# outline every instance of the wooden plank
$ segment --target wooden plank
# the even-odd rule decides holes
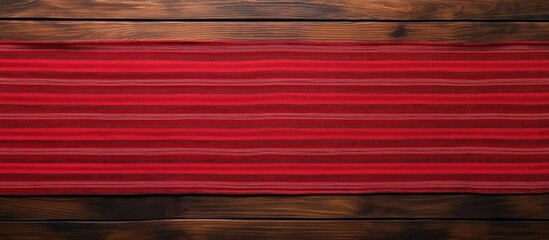
[[[169,1],[161,0],[121,0],[117,1],[61,0],[52,0],[30,1],[11,0],[0,2],[0,18],[41,18],[128,19],[294,19],[317,20],[331,19],[360,20],[513,20],[549,20],[549,4],[544,0],[479,0],[475,1],[461,0],[293,0],[287,1],[265,0],[230,0],[226,1],[212,0]]]
[[[332,40],[347,41],[351,40],[370,41],[507,41],[532,40],[549,40],[549,22],[494,22],[490,23],[470,22],[410,22],[406,23],[388,22],[220,22],[118,22],[96,21],[85,22],[77,21],[0,21],[0,40],[52,40],[141,39],[215,40],[243,39],[264,40],[282,39],[299,40]]]
[[[280,218],[325,219],[406,218],[511,219],[549,219],[549,194],[533,195],[481,195],[451,194],[443,195],[427,194],[397,195],[387,194],[383,195],[330,195],[292,196],[195,196],[173,195],[145,196],[88,196],[46,197],[0,197],[0,220],[135,220],[183,218],[187,219],[208,218],[255,218],[259,219]]]
[[[425,220],[421,221],[401,220],[357,220],[353,221],[311,220],[169,220],[158,220],[156,221],[109,222],[96,221],[92,222],[53,221],[39,222],[0,222],[0,233],[4,240],[13,239],[132,239],[136,240],[145,239],[269,239],[329,239],[333,240],[346,239],[406,239],[410,240],[419,239],[535,239],[546,239],[549,235],[549,221],[526,222],[518,221],[441,221]]]

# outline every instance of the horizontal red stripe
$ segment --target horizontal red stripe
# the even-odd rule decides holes
[[[21,71],[3,71],[3,78],[48,79],[54,78],[61,79],[98,79],[107,80],[130,79],[140,80],[155,79],[178,79],[182,80],[193,79],[229,80],[240,79],[279,79],[283,78],[290,79],[303,79],[307,78],[330,79],[382,79],[386,78],[395,79],[462,79],[466,80],[513,79],[536,79],[547,78],[549,71],[510,71],[506,72],[498,71],[465,72],[461,71],[378,71],[369,72],[349,71],[265,71],[243,72],[188,72],[184,71],[164,72],[88,72],[51,72],[41,71],[37,72]]]
[[[57,121],[66,120],[80,120],[73,122],[78,122],[88,120],[115,120],[136,121],[140,120],[157,121],[198,120],[202,121],[213,120],[241,121],[282,120],[328,121],[330,120],[353,121],[372,121],[379,120],[384,122],[389,121],[402,121],[410,123],[414,120],[435,121],[435,120],[456,121],[472,120],[477,121],[488,120],[493,123],[508,120],[522,120],[526,121],[537,120],[549,120],[549,113],[439,113],[419,113],[422,111],[417,111],[417,113],[342,113],[334,114],[329,112],[325,113],[305,112],[293,112],[281,113],[273,112],[263,113],[258,111],[254,113],[167,113],[111,113],[107,112],[89,113],[58,113],[54,112],[42,113],[35,111],[40,108],[35,108],[23,113],[0,113],[0,119],[13,120],[22,120],[26,119],[41,120],[53,120]],[[20,108],[25,109],[22,105]]]
[[[351,128],[331,129],[326,128],[310,129],[269,128],[263,129],[198,129],[194,128],[188,129],[180,129],[176,128],[166,129],[156,128],[152,129],[138,128],[131,129],[103,128],[98,129],[88,128],[24,128],[14,129],[0,128],[0,140],[229,140],[233,141],[244,140],[307,140],[342,139],[389,140],[424,139],[549,139],[549,128],[539,128],[535,129],[517,128],[513,129],[503,128],[498,129],[486,128],[458,129],[460,128],[420,129],[397,128],[383,129],[378,128],[372,129]]]
[[[368,155],[405,154],[431,154],[435,155],[440,154],[505,154],[518,156],[531,155],[544,155],[549,154],[549,148],[541,147],[532,148],[500,147],[471,147],[467,146],[461,147],[413,147],[357,148],[307,148],[298,146],[291,148],[270,148],[266,147],[260,148],[231,149],[225,148],[188,148],[184,147],[162,148],[92,148],[88,147],[84,148],[69,148],[65,147],[53,148],[0,148],[0,155],[79,155],[102,156],[139,156],[164,156],[201,155],[222,156],[226,157],[235,156],[251,156],[284,155],[293,157],[300,156],[326,156],[349,155]]]
[[[375,42],[355,41],[313,41],[301,40],[297,41],[275,40],[258,40],[202,41],[172,40],[83,40],[65,41],[61,42],[57,41],[24,41],[13,40],[0,42],[0,49],[28,49],[32,50],[45,49],[74,50],[96,50],[100,51],[104,50],[113,51],[117,50],[126,52],[137,51],[149,51],[151,50],[164,52],[177,50],[178,48],[183,49],[199,51],[218,49],[225,51],[229,51],[232,49],[241,49],[253,52],[271,49],[282,49],[303,50],[320,49],[324,51],[332,51],[336,52],[345,49],[351,49],[363,51],[387,50],[398,51],[402,51],[411,50],[416,51],[439,50],[467,51],[469,49],[475,49],[479,51],[499,51],[503,50],[510,51],[527,51],[533,49],[546,49],[549,44],[545,41],[519,41],[485,42],[423,42],[379,41]],[[75,48],[67,48],[73,46]]]
[[[51,163],[44,164],[38,163],[28,164],[6,163],[0,163],[0,173],[4,173],[65,174],[165,174],[176,173],[199,174],[232,174],[236,175],[243,174],[298,174],[302,175],[337,174],[353,175],[358,174],[549,174],[549,163],[518,163],[514,164],[504,163],[424,163],[420,165],[404,163],[378,164],[374,163],[364,164],[280,164],[271,164],[267,165],[261,164],[209,164],[203,163],[193,164],[105,164],[65,163],[61,164]]]
[[[549,61],[539,60],[505,61],[454,61],[448,62],[434,61],[404,60],[396,61],[392,60],[382,61],[344,61],[346,62],[315,60],[266,60],[244,61],[214,61],[202,62],[198,61],[124,60],[109,61],[97,60],[51,60],[29,59],[14,59],[4,60],[0,59],[0,71],[26,71],[69,72],[172,72],[180,71],[189,72],[248,72],[281,70],[282,71],[351,71],[368,72],[391,71],[450,71],[467,72],[490,71],[516,72],[525,71],[549,71]]]
[[[148,149],[161,148],[175,148],[184,146],[188,148],[211,148],[213,147],[223,149],[246,149],[263,148],[266,146],[273,148],[285,148],[291,151],[295,148],[328,148],[333,149],[335,153],[341,148],[386,148],[435,147],[466,147],[470,146],[483,147],[504,147],[511,146],[522,149],[544,147],[549,143],[549,139],[470,139],[466,138],[458,139],[402,139],[392,140],[380,139],[376,140],[320,139],[294,140],[274,140],[270,139],[244,140],[229,141],[225,140],[111,140],[110,139],[98,140],[0,140],[0,146],[6,148],[27,148],[31,147],[40,148],[140,148]],[[368,155],[358,154],[356,158],[369,159]],[[222,159],[223,152],[220,152],[217,159]],[[180,159],[189,159],[185,155],[180,155]]]
[[[326,49],[295,49],[291,48],[283,49],[263,49],[259,48],[252,51],[249,49],[235,50],[231,50],[227,48],[216,50],[205,49],[192,51],[182,48],[175,50],[163,50],[160,55],[158,51],[153,51],[149,48],[143,48],[138,51],[112,51],[97,49],[89,49],[83,48],[75,51],[48,49],[7,49],[0,53],[0,58],[11,59],[78,59],[80,58],[101,60],[106,59],[124,59],[128,60],[133,59],[137,60],[142,59],[154,60],[158,59],[179,60],[187,59],[197,61],[257,59],[315,59],[338,60],[383,59],[430,59],[435,58],[440,59],[467,60],[483,59],[508,60],[548,59],[549,49],[531,49],[527,51],[500,51],[496,50],[486,51],[476,51],[473,49],[462,49],[459,51],[433,49],[433,48],[422,51],[417,49],[403,51],[373,48],[368,51],[353,49],[340,49],[337,51]]]
[[[229,86],[221,84],[214,86],[189,85],[183,86],[156,86],[152,85],[146,86],[137,86],[121,84],[114,86],[100,86],[79,85],[66,86],[37,84],[31,85],[23,85],[3,84],[2,92],[40,93],[85,94],[163,94],[186,93],[229,94],[248,94],[271,93],[367,93],[371,94],[388,93],[394,94],[421,93],[462,93],[466,94],[477,93],[526,93],[549,92],[549,80],[546,84],[532,84],[518,87],[516,83],[509,85],[502,83],[495,85],[454,86],[436,85],[404,85],[382,86],[345,85],[341,86],[336,84],[318,85],[309,86],[305,85],[280,85],[264,86],[260,85],[252,86]],[[24,80],[17,80],[20,82],[26,81]]]
[[[63,184],[53,186],[45,182],[46,187],[41,187],[37,188],[37,184],[32,184],[36,188],[31,188],[19,186],[12,186],[0,187],[0,189],[3,193],[11,195],[45,195],[54,192],[58,195],[74,195],[75,193],[98,194],[164,194],[167,192],[174,194],[250,194],[251,190],[257,194],[354,194],[398,192],[399,193],[453,193],[457,192],[462,193],[475,193],[500,194],[503,192],[513,194],[525,194],[544,193],[549,191],[546,183],[536,184],[523,184],[512,187],[502,187],[500,183],[497,187],[490,186],[486,187],[481,184],[467,184],[463,181],[456,184],[449,183],[448,186],[436,186],[431,182],[421,184],[413,183],[414,187],[402,187],[403,184],[386,184],[376,187],[362,184],[360,187],[340,186],[327,187],[322,183],[315,184],[315,186],[324,186],[323,188],[319,187],[303,186],[299,184],[293,184],[296,186],[286,187],[282,184],[278,187],[274,188],[270,185],[255,185],[254,187],[242,188],[238,188],[223,186],[216,182],[210,183],[210,185],[201,184],[197,184],[189,186],[166,186],[153,184],[153,186],[142,185],[138,184],[122,184],[115,186],[111,185],[108,187],[99,186],[89,182],[85,182],[68,186]]]
[[[270,119],[246,119],[244,117],[237,119],[210,119],[206,118],[184,119],[163,119],[161,116],[158,120],[136,117],[134,120],[118,119],[114,115],[109,119],[108,115],[101,116],[102,119],[91,119],[81,118],[65,119],[52,117],[46,118],[37,117],[31,114],[27,115],[23,114],[18,118],[7,118],[0,113],[0,128],[120,128],[153,128],[157,129],[162,128],[242,128],[246,129],[253,128],[519,128],[541,128],[548,125],[549,117],[545,119],[536,118],[523,120],[524,119],[488,118],[451,120],[443,119],[400,119],[397,117],[391,119],[381,120],[335,119],[293,118],[280,119],[276,118]]]
[[[39,93],[5,93],[0,93],[0,104],[43,105],[53,105],[57,104],[72,105],[242,105],[265,104],[476,104],[499,104],[534,105],[549,104],[549,92],[539,93],[490,93],[468,94],[373,94],[315,93],[281,93],[241,95],[237,94],[102,94],[98,95],[90,94],[61,94]]]
[[[2,105],[2,113],[15,114],[26,114],[30,113],[49,114],[59,114],[63,113],[72,114],[139,114],[143,113],[152,114],[156,114],[160,117],[165,114],[244,114],[244,116],[269,114],[321,114],[326,116],[331,114],[334,117],[346,114],[356,114],[371,115],[375,117],[383,116],[383,114],[445,114],[483,114],[534,114],[541,116],[548,114],[549,104],[535,105],[475,104],[476,105],[455,104],[459,106],[434,104],[430,105],[410,104],[378,105],[336,104],[332,105],[324,104],[299,105],[279,104],[237,105],[190,105],[168,106],[159,105],[152,107],[144,105],[65,105],[61,103],[54,105]]]
[[[371,174],[343,175],[339,174],[331,175],[314,175],[310,174],[304,175],[276,175],[270,174],[260,175],[254,174],[248,175],[216,174],[122,174],[118,175],[106,174],[30,174],[7,173],[0,175],[0,181],[10,182],[31,181],[65,182],[94,181],[105,181],[109,180],[119,182],[129,182],[152,181],[156,182],[160,181],[171,182],[175,181],[190,182],[205,182],[214,181],[225,182],[228,184],[265,184],[271,182],[287,183],[289,178],[296,183],[301,183],[330,182],[334,184],[384,183],[415,182],[420,181],[441,183],[455,181],[463,181],[471,178],[473,175],[463,174],[399,174],[397,178],[394,174]],[[542,174],[531,174],[527,175],[517,174],[477,174],[473,176],[479,182],[491,182],[496,183],[521,181],[524,183],[530,183],[534,184],[544,182],[549,182],[549,177]]]
[[[75,193],[82,192],[89,194],[160,194],[168,192],[175,194],[224,194],[245,195],[250,194],[250,190],[237,188],[225,187],[210,187],[203,185],[180,187],[151,187],[145,186],[135,187],[135,185],[121,185],[117,187],[100,188],[90,184],[84,183],[79,186],[65,187],[67,186],[53,187],[50,186],[38,188],[14,187],[9,186],[1,189],[5,194],[14,195],[46,195],[54,192],[58,195],[74,195]],[[405,188],[392,185],[394,187],[379,187],[375,188],[367,186],[352,188],[342,188],[337,186],[332,188],[296,188],[286,189],[267,186],[259,187],[253,192],[257,194],[354,194],[395,192],[402,193],[426,193],[425,187],[413,187]],[[527,194],[544,193],[549,191],[549,187],[538,187],[526,188],[527,184],[513,188],[511,187],[504,188],[498,187],[475,187],[470,185],[455,187],[434,187],[428,183],[424,186],[429,186],[429,192],[450,193],[454,192],[467,193],[473,193],[500,194],[504,192],[512,194]]]
[[[365,88],[368,87],[414,87],[419,88],[419,86],[440,87],[481,87],[485,86],[494,87],[501,86],[507,88],[519,86],[524,87],[530,85],[537,85],[544,86],[549,84],[549,78],[545,77],[538,78],[500,79],[495,78],[485,79],[453,79],[451,75],[446,75],[448,76],[434,79],[424,78],[379,78],[343,79],[339,77],[333,78],[292,78],[292,76],[287,76],[284,78],[264,78],[260,76],[253,79],[237,78],[223,79],[203,79],[199,78],[189,79],[146,79],[136,78],[132,79],[122,78],[111,79],[107,78],[90,79],[50,78],[18,78],[0,77],[0,84],[5,84],[7,88],[10,85],[33,87],[44,87],[48,86],[65,88],[77,86],[92,87],[120,88],[131,86],[148,87],[168,87],[172,88],[189,87],[204,87],[204,86],[221,88],[258,86],[260,90],[282,85],[286,86],[311,87],[318,86],[327,90],[327,86],[335,86],[344,87],[348,86]]]

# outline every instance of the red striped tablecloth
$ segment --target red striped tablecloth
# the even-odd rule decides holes
[[[267,42],[145,42],[121,41],[117,42],[0,42],[0,194],[127,194],[150,193],[219,193],[258,194],[417,192],[539,193],[549,191],[549,42],[461,44],[441,43]]]

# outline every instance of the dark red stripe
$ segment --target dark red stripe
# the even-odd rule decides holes
[[[515,148],[538,148],[546,146],[549,142],[549,140],[533,140],[515,139],[511,140],[493,139],[412,139],[406,140],[402,139],[394,140],[288,140],[242,140],[236,141],[214,140],[84,140],[80,141],[62,140],[0,140],[0,147],[5,148],[25,148],[31,145],[37,148],[84,148],[88,147],[97,148],[130,148],[134,147],[145,148],[175,148],[183,146],[191,148],[204,148],[213,147],[231,149],[246,149],[261,148],[267,146],[275,148],[284,148],[290,151],[294,148],[366,148],[371,147],[380,148],[403,147],[465,147],[473,145],[479,147],[501,147],[512,146]],[[345,156],[345,151],[341,151],[340,154]],[[336,149],[334,153],[338,153]]]
[[[477,105],[466,105],[462,104],[448,105],[414,105],[410,104],[390,105],[346,105],[342,104],[326,105],[283,105],[279,104],[267,105],[258,104],[249,106],[229,106],[223,105],[215,106],[207,105],[185,106],[147,106],[139,105],[131,106],[107,105],[103,106],[79,105],[2,105],[2,109],[4,113],[23,113],[27,112],[38,113],[110,113],[114,114],[119,113],[156,113],[160,114],[194,113],[255,113],[259,114],[264,113],[324,113],[328,114],[359,113],[369,113],[373,114],[382,113],[390,114],[409,113],[546,113],[549,108],[549,104],[531,105],[487,104]]]
[[[480,80],[487,79],[521,79],[546,78],[549,73],[549,71],[536,71],[504,72],[496,71],[490,72],[486,71],[472,72],[424,71],[426,72],[402,71],[363,72],[327,71],[292,71],[291,73],[286,71],[261,71],[245,73],[223,72],[163,72],[157,73],[135,72],[114,72],[102,73],[92,72],[84,73],[67,71],[65,72],[38,72],[16,71],[3,71],[4,77],[13,78],[26,78],[30,79],[43,78],[70,79],[107,79],[111,80],[124,79],[214,79],[253,79],[260,78],[264,79],[275,78],[296,78],[300,79],[305,78],[355,79],[381,79],[385,78],[398,79],[422,78],[427,79],[476,79]]]
[[[218,174],[124,174],[117,175],[115,174],[0,174],[0,181],[36,181],[37,185],[41,181],[58,181],[60,185],[63,181],[91,181],[98,180],[118,182],[147,181],[186,181],[217,181],[238,184],[238,182],[246,183],[277,182],[287,184],[288,179],[292,182],[319,182],[323,181],[336,183],[347,182],[385,182],[395,184],[400,182],[429,181],[441,182],[450,181],[482,181],[498,183],[511,182],[515,181],[524,182],[526,186],[530,182],[542,182],[549,181],[548,174],[531,174],[529,178],[525,179],[523,175],[493,174],[477,174],[473,175],[469,174],[399,174],[355,175],[324,175],[321,177],[313,175],[261,175],[255,174],[249,175],[243,174],[238,176],[238,180],[235,181],[234,176]]]
[[[4,84],[0,91],[10,93],[37,93],[100,94],[165,94],[188,93],[217,94],[249,94],[272,93],[370,93],[374,94],[387,93],[397,94],[398,93],[461,93],[465,94],[480,93],[538,93],[549,92],[549,78],[546,84],[535,84],[516,87],[516,84],[502,85],[456,86],[439,85],[433,84],[427,85],[417,85],[411,84],[407,85],[385,86],[363,86],[358,84],[352,85],[345,85],[329,84],[309,86],[303,85],[241,86],[202,86],[198,85],[192,86],[173,86],[168,85],[164,86],[134,86],[127,84],[116,86],[96,86],[84,85],[80,86],[38,85],[22,85]]]
[[[208,52],[204,51],[200,52],[182,52],[178,51],[172,52],[167,51],[162,53],[141,51],[142,52],[100,52],[83,50],[75,51],[68,51],[48,50],[46,49],[37,51],[29,50],[2,52],[0,58],[5,59],[79,59],[83,58],[91,60],[129,60],[133,59],[142,60],[181,60],[204,61],[230,61],[253,60],[281,59],[302,60],[338,60],[342,61],[365,60],[473,60],[543,60],[547,59],[548,51],[510,52],[498,52],[494,51],[476,52],[468,52],[440,51],[433,52],[425,51],[408,52],[396,51],[385,51],[367,52],[363,51],[347,52],[343,51],[339,52],[318,52],[296,51],[257,51],[252,54],[246,51],[242,52]]]
[[[197,118],[193,119],[169,120],[113,120],[117,118],[110,120],[89,120],[84,117],[73,119],[35,119],[31,116],[26,119],[3,119],[0,113],[0,129],[5,128],[60,128],[64,127],[75,128],[189,128],[234,128],[238,129],[261,128],[371,128],[444,128],[450,126],[457,129],[462,128],[536,128],[547,127],[547,120],[543,119],[512,119],[498,118],[453,120],[445,119],[429,119],[428,114],[424,117],[428,119],[406,119],[400,120],[396,119],[382,120],[356,120],[322,119],[307,118],[299,119],[241,119],[215,120]]]

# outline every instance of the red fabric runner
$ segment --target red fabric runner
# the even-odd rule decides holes
[[[477,44],[428,43],[215,42],[0,42],[0,194],[136,194],[145,193],[286,194],[319,193],[429,192],[532,193],[549,192],[549,43],[537,42]]]

